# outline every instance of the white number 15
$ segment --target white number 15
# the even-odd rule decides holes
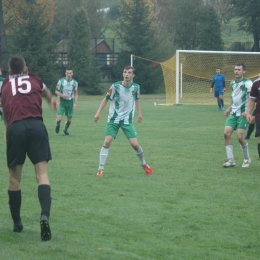
[[[29,75],[27,75],[25,76],[18,77],[18,83],[17,81],[18,86],[16,86],[15,78],[10,79],[12,91],[13,96],[15,96],[17,93],[17,91],[23,94],[25,94],[31,91],[31,85],[30,81],[26,80],[29,79]],[[24,83],[26,86],[26,88],[25,89],[21,87]]]

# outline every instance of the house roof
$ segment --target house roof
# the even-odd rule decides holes
[[[95,50],[96,53],[111,53],[113,52],[108,44],[105,39],[91,39],[89,47],[90,50]],[[58,43],[56,48],[57,52],[67,52],[68,50],[68,39],[63,39]]]

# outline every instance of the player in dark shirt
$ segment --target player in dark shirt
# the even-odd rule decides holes
[[[9,205],[14,225],[13,232],[21,232],[23,229],[20,213],[22,197],[20,185],[22,174],[22,169],[27,155],[34,166],[36,177],[38,184],[38,196],[41,207],[40,223],[41,229],[41,240],[46,241],[51,239],[51,232],[49,224],[49,220],[51,204],[51,190],[47,170],[47,163],[51,158],[51,154],[47,130],[43,122],[42,113],[42,94],[46,99],[54,111],[57,109],[57,103],[55,97],[53,97],[50,91],[40,79],[34,74],[28,71],[23,57],[15,56],[9,60],[9,76],[6,77],[0,90],[1,99],[6,127],[7,159],[7,164],[9,171],[9,184],[8,189],[9,201]]]
[[[248,106],[248,108],[245,114],[246,117],[248,122],[251,124],[255,123],[256,127],[255,137],[258,137],[258,149],[259,161],[260,159],[260,77],[253,82],[253,83],[250,94],[250,100]],[[253,115],[251,115],[255,105],[256,102],[256,106]]]

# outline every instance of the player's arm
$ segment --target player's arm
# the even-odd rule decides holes
[[[249,104],[248,102],[248,107],[246,112],[244,112],[242,116],[246,118],[248,122],[249,123],[251,124],[255,117],[251,115],[252,112],[254,108],[256,99],[254,97],[250,97]]]
[[[55,111],[57,111],[57,101],[56,97],[53,96],[49,88],[48,89],[46,85],[45,84],[42,90],[42,94],[43,96],[47,101],[51,108]]]
[[[210,91],[210,93],[212,93],[214,86],[214,82],[212,80]]]
[[[106,105],[108,101],[107,97],[106,99],[105,97],[101,102],[101,103],[94,117],[94,121],[97,122],[99,120],[100,116],[100,115],[102,111]]]
[[[141,110],[140,99],[136,99],[135,101],[135,105],[138,113],[138,117],[137,121],[138,123],[142,122],[143,119]]]
[[[74,91],[74,109],[76,110],[78,99],[78,91],[76,88]]]

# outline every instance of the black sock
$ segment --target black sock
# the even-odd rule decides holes
[[[69,127],[71,123],[70,122],[66,122],[65,125],[65,129],[66,131]]]
[[[21,194],[21,190],[16,191],[12,191],[8,190],[9,200],[9,206],[12,218],[14,222],[15,223],[19,221],[21,221],[20,212],[21,205],[22,199]]]
[[[41,215],[46,215],[49,219],[50,214],[51,202],[51,189],[50,185],[39,185],[38,188],[38,196],[41,207]]]
[[[260,143],[258,143],[258,152],[260,158]]]
[[[255,124],[253,123],[254,124],[250,124],[248,128],[247,135],[245,135],[249,138],[254,130],[254,128]]]

